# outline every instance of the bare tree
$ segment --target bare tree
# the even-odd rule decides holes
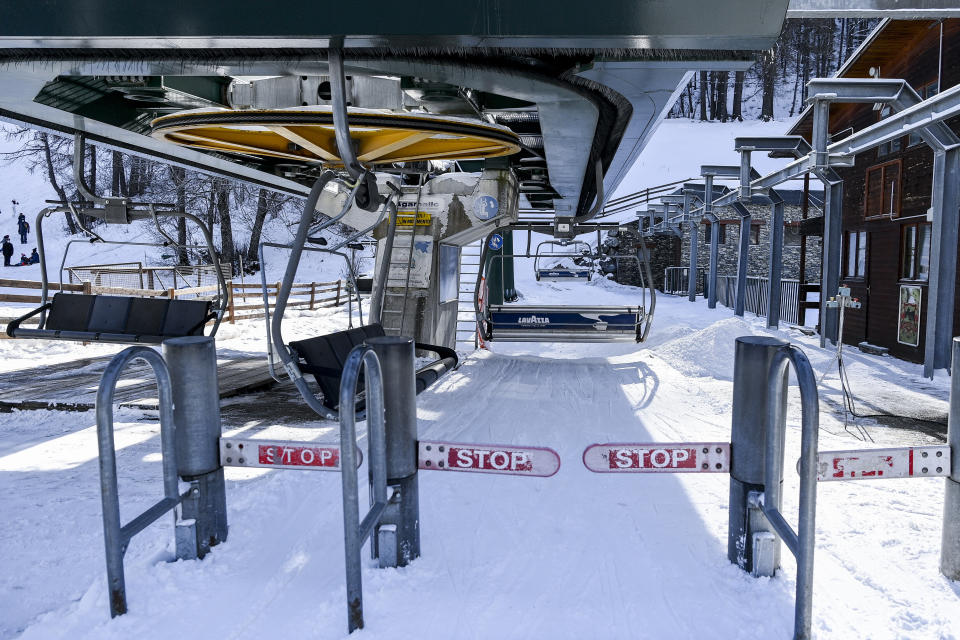
[[[743,89],[744,87],[745,71],[737,71],[735,74],[733,98],[733,107],[732,118],[741,121],[743,120],[742,113]]]
[[[726,122],[728,118],[727,102],[729,78],[729,72],[726,71],[716,72],[717,80],[717,118],[722,122]]]
[[[699,99],[700,121],[707,121],[707,99],[706,95],[707,81],[707,71],[700,71],[699,76]]]
[[[221,251],[221,258],[223,262],[233,265],[235,256],[230,207],[230,190],[229,185],[226,180],[218,179],[216,183],[215,194],[216,192],[216,207],[220,229]]]

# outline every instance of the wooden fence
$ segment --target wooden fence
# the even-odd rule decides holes
[[[287,309],[305,308],[311,310],[321,308],[338,306],[347,302],[348,288],[343,280],[328,282],[294,283],[291,288],[290,297],[286,306]],[[224,319],[231,323],[240,320],[264,317],[264,304],[262,287],[258,284],[243,284],[228,282],[228,287],[233,293]],[[280,286],[280,282],[267,285],[267,301],[271,312],[275,307],[276,296]],[[257,301],[253,303],[246,303],[251,298]]]
[[[293,283],[287,308],[315,309],[339,306],[347,302],[349,288],[344,280],[329,282]],[[164,297],[171,298],[186,297],[201,298],[216,295],[217,285],[163,290],[94,286],[89,281],[78,284],[63,283],[62,290],[68,292],[145,297]],[[224,320],[232,324],[239,320],[261,318],[265,315],[262,285],[237,283],[227,280],[227,288],[231,294]],[[43,285],[36,281],[0,279],[0,288],[31,291],[40,290]],[[0,302],[41,304],[41,295],[17,293],[0,293]],[[276,296],[280,286],[279,282],[267,286],[267,302],[271,310],[275,308]],[[61,290],[60,283],[50,283],[49,289],[52,293]],[[2,318],[5,326],[12,318]]]

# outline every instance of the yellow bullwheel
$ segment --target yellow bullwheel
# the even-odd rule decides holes
[[[286,163],[334,166],[342,165],[337,148],[331,106],[312,106],[270,110],[242,110],[210,109],[186,111],[160,117],[152,122],[154,138],[197,149],[250,156],[275,158]],[[421,113],[399,113],[387,111],[350,108],[349,127],[359,162],[370,165],[429,160],[452,160],[479,159],[510,155],[520,150],[518,135],[505,127],[479,121]]]

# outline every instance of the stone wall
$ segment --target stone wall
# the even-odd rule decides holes
[[[676,264],[679,254],[679,238],[672,236],[657,236],[644,239],[650,259],[654,285],[658,289],[662,289],[665,268]],[[601,250],[605,255],[636,256],[641,250],[642,245],[638,229],[638,225],[635,221],[620,226],[615,235],[610,235],[605,239]],[[613,278],[619,283],[640,287],[641,282],[637,269],[637,262],[633,260],[617,260]]]
[[[800,237],[792,223],[802,220],[802,207],[788,204],[784,207],[784,236],[782,277],[786,279],[800,279],[807,282],[817,282],[820,278],[820,267],[822,238],[818,236],[806,236],[806,261],[804,278],[800,278]],[[746,205],[752,215],[751,226],[757,230],[751,234],[751,244],[749,250],[748,276],[765,276],[769,275],[771,204]],[[725,242],[722,234],[718,257],[718,275],[736,275],[738,262],[740,225],[739,217],[733,209],[728,207],[716,210],[725,231]],[[699,227],[698,266],[705,270],[709,268],[710,225],[704,221]],[[689,266],[690,238],[689,224],[684,226],[680,249],[680,263],[674,262],[670,266]],[[807,215],[818,215],[812,211]]]

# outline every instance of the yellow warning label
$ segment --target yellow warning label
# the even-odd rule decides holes
[[[397,216],[397,226],[426,226],[431,224],[432,218],[431,213],[420,211],[415,214],[412,212],[400,212]]]

